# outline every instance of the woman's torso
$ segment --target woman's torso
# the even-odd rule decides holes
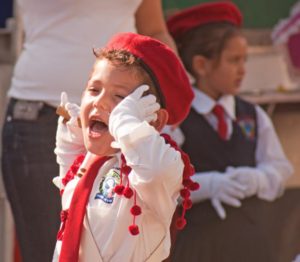
[[[32,0],[19,0],[20,9],[23,16],[23,20],[25,36],[23,50],[16,65],[12,82],[9,92],[9,96],[21,99],[44,101],[55,106],[59,104],[61,91],[65,91],[69,94],[70,101],[79,103],[81,95],[87,81],[89,72],[92,68],[94,57],[92,50],[93,47],[102,47],[115,34],[119,32],[135,31],[135,24],[134,15],[142,0],[120,0],[116,1],[94,0],[77,0],[73,1],[67,0],[38,1]]]

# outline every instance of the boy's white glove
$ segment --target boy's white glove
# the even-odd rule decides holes
[[[238,207],[242,206],[240,200],[245,197],[244,191],[245,187],[238,182],[234,180],[234,175],[227,175],[217,172],[210,172],[209,174],[199,175],[196,174],[193,179],[202,185],[200,189],[191,193],[191,198],[194,202],[198,202],[207,199],[211,199],[211,203],[214,208],[221,219],[226,219],[226,212],[222,204],[223,203],[231,206]]]
[[[83,137],[82,130],[79,126],[78,121],[80,113],[80,108],[77,104],[68,102],[68,98],[66,93],[62,91],[61,96],[61,101],[60,106],[64,107],[67,111],[70,116],[70,118],[65,124],[64,122],[64,118],[61,116],[59,117],[56,138],[56,144],[59,145],[63,145],[63,146],[67,144],[79,145],[81,148],[83,145]]]
[[[253,196],[257,194],[260,187],[264,187],[264,181],[265,181],[264,177],[264,173],[263,173],[259,170],[255,168],[247,167],[238,167],[234,168],[232,167],[228,167],[226,171],[229,175],[233,175],[235,180],[236,181],[245,186],[245,197],[249,197]]]
[[[70,116],[70,120],[64,123],[64,118],[61,116],[59,117],[56,135],[56,147],[54,151],[57,157],[57,163],[61,166],[60,175],[64,176],[66,172],[73,162],[78,155],[87,152],[84,146],[83,137],[82,131],[78,124],[78,119],[80,110],[79,106],[73,103],[69,103],[67,95],[65,92],[62,92],[61,97],[61,103],[60,105],[66,109]]]
[[[156,121],[157,117],[156,111],[160,109],[160,105],[156,101],[156,97],[151,94],[144,96],[142,96],[144,92],[148,90],[150,86],[142,85],[135,90],[130,94],[123,99],[112,111],[109,118],[109,131],[116,141],[120,138],[128,134],[136,127],[140,124],[145,121],[149,123],[153,121]]]

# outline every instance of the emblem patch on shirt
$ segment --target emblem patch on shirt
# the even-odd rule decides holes
[[[95,199],[100,199],[107,203],[111,204],[113,202],[115,193],[114,191],[114,187],[120,182],[120,176],[119,171],[115,169],[111,169],[103,178],[99,186],[99,192],[95,195]]]
[[[241,118],[237,120],[237,122],[246,138],[250,139],[254,139],[255,137],[255,122],[253,118],[247,117],[245,118]]]

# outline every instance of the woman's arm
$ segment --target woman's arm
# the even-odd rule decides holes
[[[164,43],[174,50],[177,55],[177,49],[175,43],[173,39],[169,33],[164,19],[162,7],[161,0],[143,0],[143,1],[136,12],[135,16],[137,32],[140,34],[149,36],[155,38]]]

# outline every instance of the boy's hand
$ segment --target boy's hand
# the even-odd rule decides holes
[[[78,155],[86,152],[83,141],[83,137],[82,130],[79,126],[77,121],[79,113],[79,107],[75,104],[67,102],[69,101],[67,95],[64,91],[61,95],[61,102],[60,106],[65,110],[66,116],[59,116],[56,137],[56,146],[54,151],[56,155],[57,162],[60,166],[60,176],[64,177],[72,163]]]
[[[142,94],[150,88],[146,85],[142,85],[135,90],[130,94],[123,99],[112,111],[110,115],[109,122],[109,130],[112,135],[116,138],[117,136],[120,137],[130,132],[131,129],[138,124],[146,120],[149,123],[153,121],[156,121],[157,117],[156,111],[160,109],[160,105],[156,101],[156,97],[151,94],[144,96]]]
[[[142,85],[136,89],[119,103],[113,111],[114,111],[120,107],[124,114],[127,114],[135,117],[142,121],[144,121],[151,122],[156,120],[157,116],[156,111],[160,109],[160,105],[156,102],[156,98],[155,96],[151,94],[144,96],[143,97],[144,92],[148,90],[150,86],[146,85]]]
[[[66,112],[66,116],[60,116],[58,124],[57,135],[57,143],[61,139],[65,140],[71,143],[73,143],[79,145],[83,145],[83,136],[82,131],[79,125],[80,121],[79,123],[80,108],[77,104],[68,102],[68,95],[64,92],[62,92],[61,95],[61,99],[60,108],[64,108]]]

